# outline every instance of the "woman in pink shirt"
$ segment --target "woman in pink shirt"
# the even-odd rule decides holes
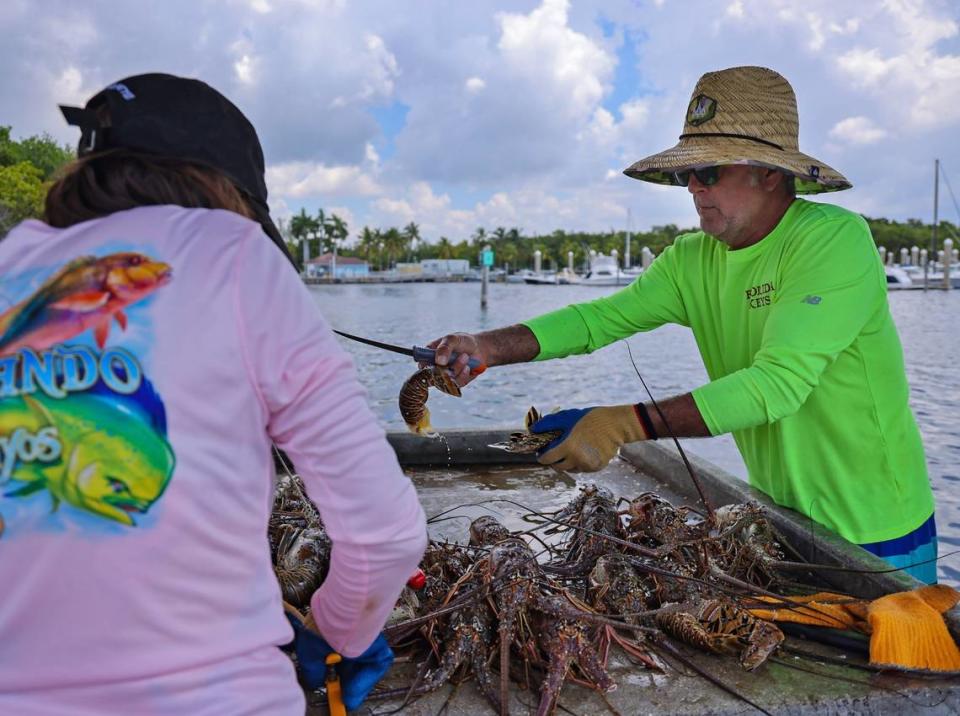
[[[63,108],[66,119],[82,129],[78,159],[53,186],[47,199],[45,222],[26,220],[0,242],[0,515],[4,526],[0,542],[0,714],[302,714],[306,707],[290,660],[276,648],[292,638],[271,564],[266,534],[273,489],[272,442],[287,452],[319,509],[333,545],[329,575],[310,602],[319,633],[357,677],[343,689],[356,706],[389,662],[389,651],[378,633],[426,544],[424,517],[414,490],[367,406],[350,358],[338,345],[302,282],[268,213],[262,151],[254,129],[235,106],[203,82],[153,73],[111,84],[81,108]]]

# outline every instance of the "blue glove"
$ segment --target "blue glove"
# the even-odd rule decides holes
[[[370,692],[388,670],[394,661],[394,655],[387,643],[385,636],[381,633],[362,655],[353,658],[343,657],[337,668],[340,679],[344,704],[349,712],[359,708]],[[303,682],[310,688],[316,689],[324,686],[327,672],[326,657],[334,651],[318,633],[309,629],[287,612],[288,618],[295,631],[294,647]]]
[[[561,434],[538,452],[539,463],[570,471],[596,471],[606,466],[616,453],[619,447],[625,443],[648,439],[636,405],[620,405],[564,410],[543,417],[529,428],[530,432],[537,433],[560,430]]]

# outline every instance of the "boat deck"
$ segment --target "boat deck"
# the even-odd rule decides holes
[[[440,516],[429,525],[433,538],[466,542],[468,522],[483,514],[493,514],[512,530],[531,528],[521,517],[533,511],[552,512],[575,498],[580,485],[595,482],[628,499],[652,489],[675,504],[696,504],[692,483],[675,452],[651,443],[630,446],[602,472],[576,477],[531,463],[528,458],[485,448],[505,435],[497,431],[458,431],[433,442],[402,434],[391,435],[391,441],[416,487],[428,516]],[[681,650],[694,664],[771,714],[943,714],[960,712],[960,680],[880,674],[858,668],[866,663],[866,639],[854,636],[844,649],[789,636],[777,655],[752,673],[741,670],[736,658],[711,655],[684,646]],[[753,706],[727,693],[701,675],[674,664],[662,674],[631,664],[623,652],[612,648],[608,670],[619,688],[603,695],[570,683],[564,686],[556,713],[589,714],[729,714],[760,713]],[[757,498],[769,506],[778,529],[811,561],[860,569],[884,568],[883,562],[788,511],[775,508],[741,481],[707,462],[690,458],[710,499],[717,505]],[[451,716],[496,713],[469,680],[458,686],[447,685],[405,706],[402,699],[372,700],[364,707],[367,713],[446,714]],[[831,589],[872,597],[917,586],[911,578],[900,574],[861,574],[834,572],[819,575]],[[539,693],[511,685],[511,714],[534,713]],[[415,664],[397,664],[379,687],[389,689],[408,687],[415,677]],[[326,714],[322,695],[308,693],[308,716]],[[947,619],[956,636],[958,621],[954,609]]]

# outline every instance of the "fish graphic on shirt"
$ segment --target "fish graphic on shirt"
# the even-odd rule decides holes
[[[71,261],[43,283],[32,295],[0,315],[0,355],[11,354],[24,347],[40,350],[65,341],[92,328],[97,345],[102,349],[108,337],[112,319],[124,330],[127,324],[126,307],[141,300],[171,280],[171,266],[140,253],[120,252],[101,257],[87,256]]]
[[[4,494],[8,497],[23,497],[44,489],[51,495],[55,511],[63,500],[85,511],[130,526],[135,526],[134,513],[145,513],[163,493],[171,477],[175,463],[174,454],[164,435],[157,430],[158,422],[152,422],[124,396],[110,396],[91,392],[71,395],[68,399],[56,399],[40,394],[4,399],[0,416],[0,434],[9,436],[3,476],[9,481]],[[32,459],[10,462],[9,444],[19,430],[34,441],[28,452]],[[11,487],[13,481],[23,484]]]

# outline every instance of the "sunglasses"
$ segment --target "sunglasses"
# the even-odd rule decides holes
[[[703,168],[679,171],[674,173],[674,178],[680,186],[688,186],[691,174],[695,176],[700,184],[707,186],[711,186],[717,183],[720,177],[720,166],[711,166]]]

